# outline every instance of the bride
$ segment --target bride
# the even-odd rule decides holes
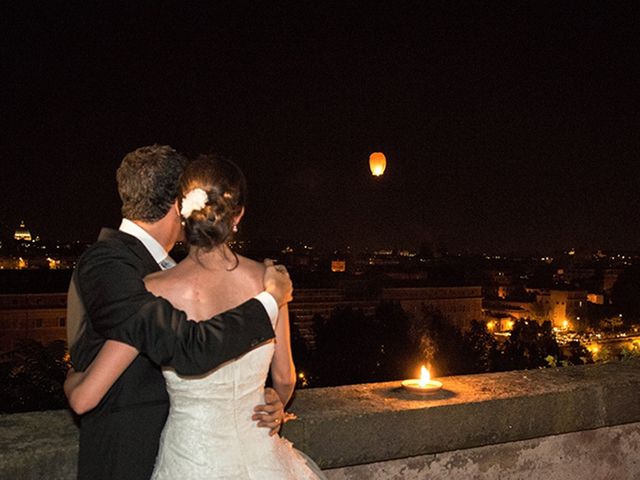
[[[323,479],[323,474],[313,462],[284,439],[256,426],[251,415],[254,405],[264,404],[264,384],[270,369],[274,388],[284,405],[290,400],[295,384],[295,371],[291,355],[288,311],[286,305],[279,310],[275,340],[259,345],[252,351],[202,376],[183,378],[170,369],[163,370],[170,398],[170,412],[162,434],[159,451],[152,478],[156,480],[184,479]],[[225,159],[202,156],[187,166],[181,181],[181,214],[184,220],[186,240],[190,247],[188,256],[174,268],[150,275],[145,280],[146,288],[156,295],[168,299],[175,307],[185,311],[190,319],[205,319],[240,304],[263,290],[263,264],[233,253],[227,245],[244,213],[246,182],[243,174],[236,165]],[[132,346],[108,340],[90,367],[84,372],[72,373],[64,386],[71,405],[89,399],[96,403],[139,353]]]

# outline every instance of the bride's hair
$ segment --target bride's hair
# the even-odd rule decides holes
[[[189,245],[200,247],[205,250],[210,250],[230,240],[234,232],[234,227],[237,217],[241,214],[246,202],[246,180],[240,168],[229,160],[215,155],[201,155],[187,165],[180,181],[180,205],[185,224],[185,234],[186,240]],[[193,201],[190,197],[194,196],[198,189],[204,192],[200,198]]]

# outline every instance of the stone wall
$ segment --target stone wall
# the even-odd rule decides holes
[[[375,480],[392,479],[415,480],[536,480],[540,479],[557,480],[637,480],[640,476],[640,465],[638,452],[640,448],[640,422],[565,434],[454,451],[333,469],[326,471],[329,480]]]
[[[284,435],[318,462],[330,479],[519,479],[540,478],[629,480],[640,478],[640,361],[630,362],[443,378],[443,391],[427,397],[414,396],[402,390],[396,382],[303,390],[298,392],[291,409],[300,418],[285,425]],[[71,416],[63,411],[0,416],[0,478],[25,479],[74,479],[78,433]]]

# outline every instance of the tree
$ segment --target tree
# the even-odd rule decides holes
[[[66,408],[67,402],[63,390],[63,384],[70,366],[64,341],[55,341],[45,346],[38,342],[24,339],[19,344],[14,359],[2,365],[0,372],[0,383],[3,387],[0,393],[0,413],[9,413]]]
[[[464,357],[463,338],[461,331],[453,325],[451,321],[438,310],[423,306],[421,318],[417,318],[413,323],[411,335],[417,343],[416,347],[423,360],[433,367],[433,373],[442,376],[464,372],[466,361]]]
[[[307,343],[299,328],[295,313],[290,311],[290,331],[292,354],[293,360],[298,374],[303,374],[302,378],[298,377],[297,386],[298,388],[302,388],[308,386],[311,363],[311,353],[307,345]]]
[[[571,341],[568,346],[568,355],[566,359],[569,364],[574,365],[578,365],[590,363],[593,363],[593,358],[592,354],[581,342],[577,341]]]
[[[640,265],[636,264],[629,267],[621,273],[613,287],[612,292],[612,302],[623,316],[624,321],[628,325],[640,319],[640,295],[637,294],[640,292]]]
[[[375,325],[376,333],[377,368],[375,372],[377,381],[388,381],[396,379],[405,378],[412,373],[413,367],[419,360],[419,352],[416,341],[411,338],[411,328],[412,322],[410,317],[397,302],[381,302],[375,312],[373,325]]]
[[[418,343],[411,338],[411,319],[398,303],[388,302],[381,302],[373,315],[364,315],[362,311],[349,308],[336,308],[328,319],[318,317],[313,320],[316,330],[316,349],[312,356],[313,360],[311,370],[314,377],[313,386],[326,386],[356,383],[390,381],[405,378],[410,375],[419,358]]]
[[[328,319],[322,319],[315,325],[316,331],[316,349],[313,355],[313,373],[316,380],[312,386],[329,386],[370,382],[374,378],[378,368],[375,333],[370,317],[368,318],[359,310],[354,310],[349,307],[341,307],[333,310]]]
[[[514,325],[510,337],[505,343],[503,353],[504,362],[499,368],[504,370],[519,369],[528,369],[544,367],[550,365],[546,358],[550,356],[557,360],[561,359],[561,352],[553,333],[551,322],[546,321],[541,325],[534,321],[526,319],[519,319]]]
[[[464,355],[467,360],[464,373],[475,373],[488,372],[493,370],[498,347],[497,342],[492,334],[488,332],[485,323],[473,320],[468,331],[464,332],[463,337],[463,341]]]

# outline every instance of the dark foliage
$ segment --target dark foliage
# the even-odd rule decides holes
[[[632,265],[622,272],[614,285],[612,293],[612,299],[615,306],[623,315],[623,319],[626,325],[630,325],[640,319],[640,295],[637,294],[640,292],[640,265]]]
[[[442,376],[455,374],[464,372],[466,360],[464,357],[463,336],[460,330],[452,324],[450,320],[437,310],[423,308],[422,317],[414,319],[411,336],[417,340],[420,357],[426,363],[433,375]]]
[[[0,394],[0,413],[11,413],[65,408],[67,403],[63,390],[63,385],[69,366],[65,343],[61,341],[55,341],[45,346],[38,342],[31,340],[23,340],[17,349],[14,358],[0,365],[0,383],[2,387]]]
[[[546,321],[541,325],[535,321],[527,320],[519,320],[515,322],[510,338],[506,341],[504,346],[501,364],[496,365],[497,370],[531,369],[549,366],[547,359],[548,356],[552,356],[556,361],[562,357],[560,349],[555,339],[550,321]]]
[[[495,366],[495,360],[499,354],[499,346],[493,335],[487,330],[485,322],[471,321],[470,329],[463,334],[463,344],[465,363],[463,373],[478,373],[489,372],[493,370]]]
[[[373,328],[376,333],[375,343],[377,352],[376,365],[376,381],[387,381],[412,376],[415,365],[421,360],[416,339],[410,335],[412,328],[412,322],[410,318],[398,303],[383,302],[377,307],[372,324]]]
[[[568,353],[565,360],[572,365],[580,365],[594,362],[592,354],[585,346],[578,341],[574,341],[569,344]]]
[[[298,376],[296,388],[301,388],[308,385],[308,379],[307,377],[311,363],[311,353],[308,347],[305,339],[299,329],[295,313],[290,312],[290,332],[292,355],[297,372],[303,376]]]
[[[310,354],[311,361],[305,368],[310,386],[314,387],[386,381],[415,377],[421,364],[425,364],[434,376],[539,368],[559,364],[564,361],[575,364],[592,362],[591,354],[582,347],[574,346],[569,352],[569,357],[565,359],[555,339],[550,321],[539,325],[536,321],[522,320],[515,323],[511,338],[500,344],[482,322],[473,321],[468,330],[463,333],[438,311],[424,308],[419,318],[411,318],[398,304],[382,302],[378,307],[374,315],[365,315],[360,311],[347,308],[335,309],[330,318],[314,317],[316,332],[316,350]]]
[[[375,337],[370,319],[359,310],[354,310],[350,308],[336,308],[328,319],[320,318],[316,328],[316,348],[313,364],[313,375],[321,385],[326,386],[368,382],[374,377],[378,368],[376,364],[377,354],[376,350]]]

